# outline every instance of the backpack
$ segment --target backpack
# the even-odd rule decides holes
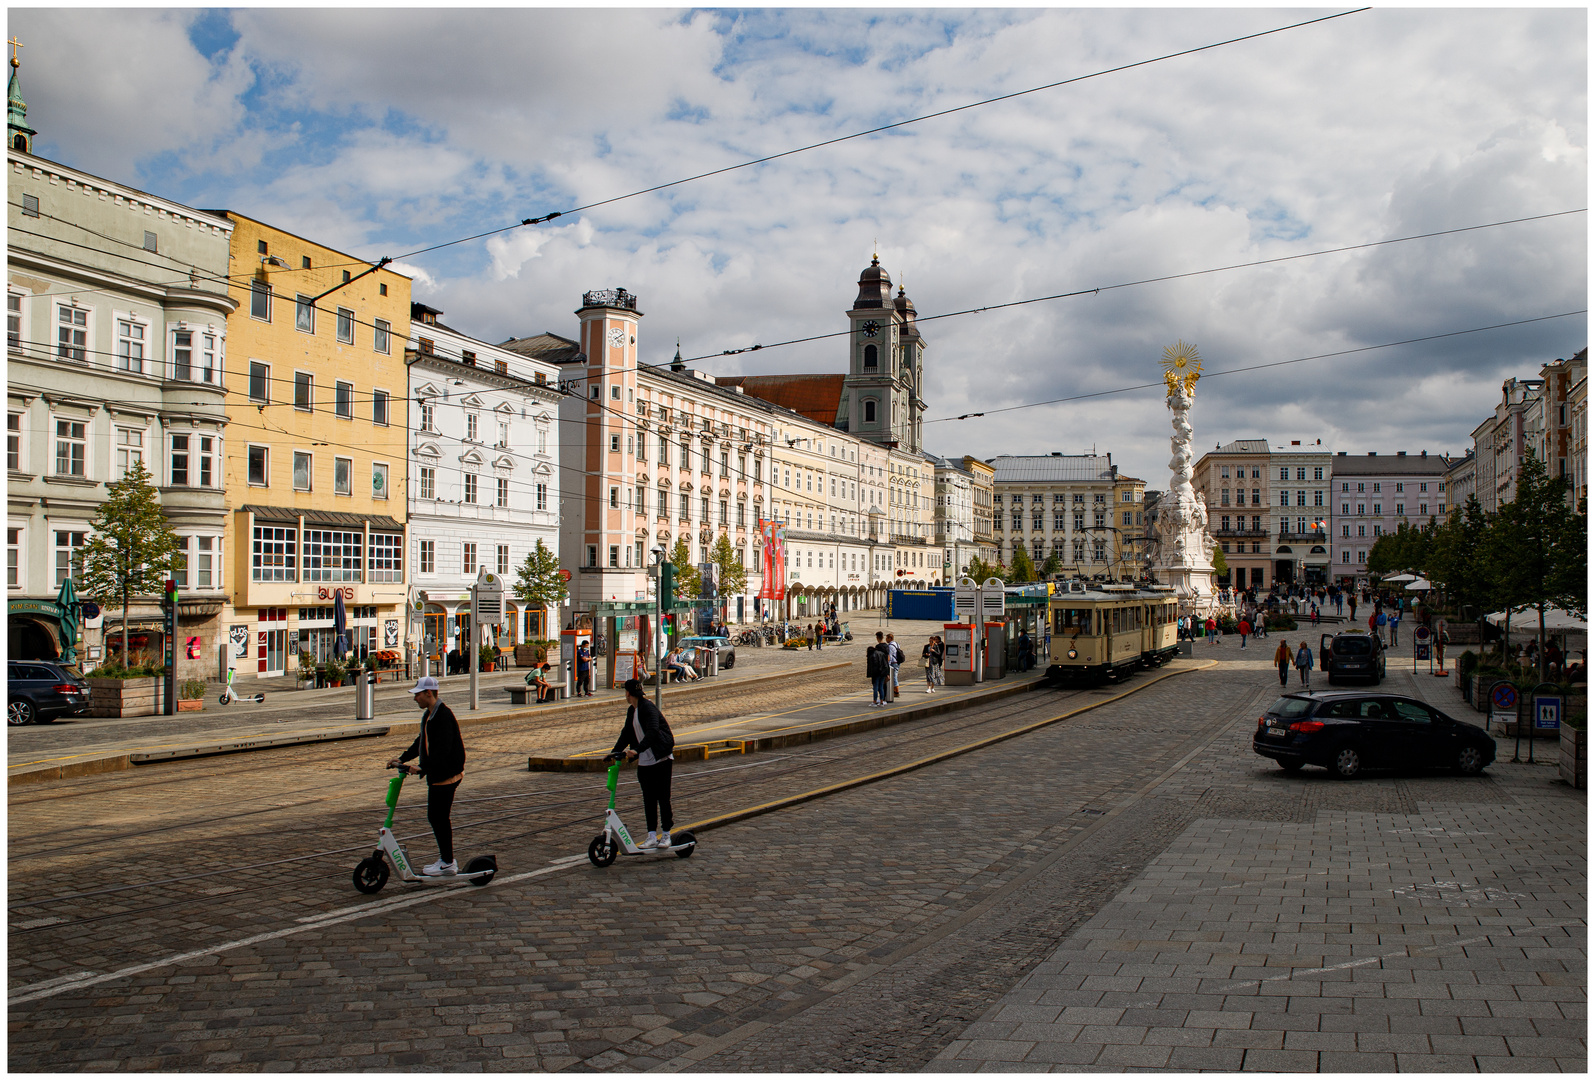
[[[882,653],[874,646],[867,648],[866,674],[870,679],[882,678],[887,672],[887,664]]]

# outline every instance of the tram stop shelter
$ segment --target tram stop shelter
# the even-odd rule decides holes
[[[1050,648],[1050,623],[1048,605],[1052,591],[1051,582],[1006,586],[1004,601],[1004,671],[1019,671],[1020,635],[1027,633],[1031,642],[1033,663],[1045,666]]]

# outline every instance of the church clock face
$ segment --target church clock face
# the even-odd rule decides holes
[[[860,328],[863,334],[867,337],[873,338],[878,336],[880,332],[881,326],[878,321],[870,320],[863,323]]]
[[[618,348],[623,346],[625,342],[625,334],[622,328],[618,327],[610,327],[608,334],[609,345]]]

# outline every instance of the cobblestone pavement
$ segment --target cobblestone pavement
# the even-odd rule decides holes
[[[1582,915],[1582,799],[1548,786],[1551,769],[1496,765],[1487,780],[1395,776],[1342,784],[1309,773],[1287,778],[1248,750],[1253,719],[1278,687],[1265,663],[1221,647],[1220,668],[1165,679],[1096,710],[962,757],[706,833],[693,859],[625,860],[599,871],[580,857],[605,797],[595,777],[516,773],[504,750],[472,742],[472,771],[455,816],[466,855],[493,843],[505,870],[489,888],[403,892],[394,882],[378,900],[360,902],[347,878],[379,816],[381,747],[285,750],[221,769],[196,762],[57,785],[11,801],[10,1066],[14,1069],[684,1069],[694,1071],[1038,1067],[965,1053],[1022,980],[1090,939],[1070,937],[1154,886],[1182,892],[1162,868],[1175,851],[1180,871],[1236,834],[1291,836],[1335,815],[1450,830],[1459,813],[1520,815],[1531,795],[1578,825],[1557,849],[1524,823],[1512,835],[1522,870],[1557,882],[1559,902]],[[677,814],[688,821],[875,770],[1109,696],[1109,690],[1041,694],[825,744],[812,752],[707,761],[677,770]],[[1577,1001],[1553,1002],[1565,1019],[1582,1003],[1581,959],[1534,956],[1535,970],[1573,975]],[[44,983],[143,963],[149,970],[45,996]],[[397,826],[418,853],[430,850],[420,812],[408,791]],[[107,846],[121,830],[139,856],[114,879],[104,874]],[[1194,888],[1265,887],[1254,867],[1235,880],[1192,869]],[[60,900],[63,895],[170,877],[189,879],[121,894]],[[1474,839],[1415,835],[1399,842],[1466,853]],[[1383,828],[1347,826],[1335,837],[1351,852]],[[623,777],[622,814],[640,820],[634,787]],[[228,871],[313,850],[322,858]],[[1222,978],[1254,978],[1235,961]],[[14,907],[44,895],[58,898],[45,907]],[[1374,905],[1358,891],[1341,902]]]

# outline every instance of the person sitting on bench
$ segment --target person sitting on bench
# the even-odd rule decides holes
[[[673,649],[667,656],[664,665],[668,672],[674,675],[676,681],[695,681],[699,677],[684,661],[681,648]]]
[[[547,674],[552,666],[546,662],[533,669],[526,679],[527,684],[535,688],[537,696],[537,703],[543,703],[556,697],[556,689],[547,680]]]

